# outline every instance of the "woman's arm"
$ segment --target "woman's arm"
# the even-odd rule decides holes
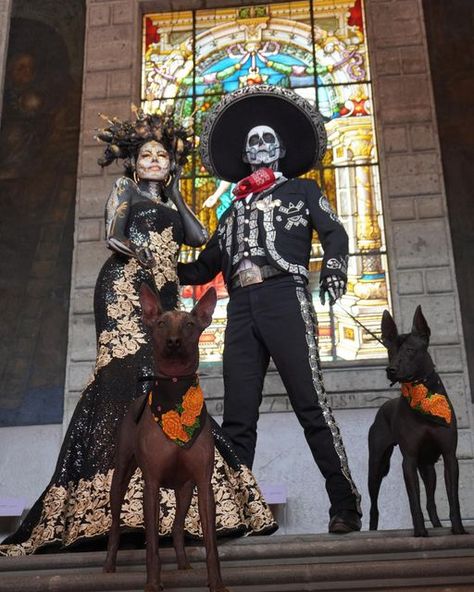
[[[153,267],[155,262],[151,254],[147,248],[137,249],[125,234],[125,231],[128,220],[133,192],[136,191],[136,187],[132,180],[122,177],[117,180],[111,193],[107,201],[105,212],[106,241],[109,248],[122,254],[136,258],[140,263],[146,267]]]
[[[206,243],[209,237],[205,228],[186,203],[179,189],[179,181],[182,171],[182,167],[177,167],[168,186],[163,189],[165,196],[169,198],[176,206],[182,220],[184,232],[184,244],[193,247],[201,246]]]

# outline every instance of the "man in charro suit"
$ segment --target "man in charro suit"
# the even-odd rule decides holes
[[[315,181],[294,178],[309,170],[321,160],[326,148],[326,135],[321,116],[307,101],[287,89],[262,85],[240,89],[225,96],[207,118],[201,139],[201,152],[204,164],[216,177],[236,183],[234,201],[220,219],[217,229],[196,262],[177,266],[181,285],[205,284],[222,271],[230,295],[223,359],[225,393],[224,398],[223,428],[231,439],[242,461],[252,468],[257,436],[257,423],[265,374],[271,357],[282,379],[294,410],[302,426],[314,459],[325,479],[330,502],[329,532],[342,533],[359,530],[361,526],[360,496],[351,477],[341,436],[328,403],[322,379],[317,341],[317,320],[307,285],[312,233],[316,229],[324,251],[320,280],[320,297],[323,305],[327,296],[332,304],[345,293],[349,237]]]

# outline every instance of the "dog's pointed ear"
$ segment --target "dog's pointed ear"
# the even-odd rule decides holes
[[[386,347],[395,342],[398,335],[398,330],[395,322],[388,310],[384,310],[383,313],[381,325],[382,339],[383,342]]]
[[[211,324],[212,320],[212,316],[217,302],[217,294],[215,288],[211,286],[201,297],[192,310],[191,314],[197,318],[203,329],[207,327]]]
[[[418,305],[414,314],[412,328],[411,332],[416,335],[423,339],[428,344],[430,339],[431,331],[425,318],[422,312],[421,306]]]
[[[163,311],[159,297],[146,283],[141,283],[139,299],[142,309],[142,320],[146,326],[151,326],[163,312]]]

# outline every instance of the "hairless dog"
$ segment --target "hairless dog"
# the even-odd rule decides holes
[[[206,551],[209,587],[211,592],[227,592],[221,578],[215,530],[215,504],[211,481],[214,463],[214,441],[197,375],[199,360],[198,344],[201,333],[210,324],[216,303],[216,293],[213,287],[205,293],[190,313],[182,311],[163,311],[158,296],[144,283],[140,291],[143,321],[150,329],[153,347],[155,368],[154,386],[149,395],[133,402],[121,425],[116,463],[111,489],[111,501],[112,522],[104,571],[114,572],[120,534],[119,523],[121,507],[129,481],[137,466],[141,469],[144,480],[144,516],[146,535],[146,565],[147,577],[145,592],[157,592],[161,587],[161,565],[158,552],[159,493],[160,487],[173,488],[176,496],[176,514],[172,535],[179,570],[190,568],[184,546],[184,522],[192,498],[193,488],[197,486],[199,512]]]
[[[399,334],[395,322],[388,311],[384,311],[382,322],[382,339],[388,350],[389,361],[387,376],[391,383],[400,382],[402,395],[381,405],[369,432],[369,473],[368,482],[371,501],[370,520],[370,530],[377,530],[379,514],[377,503],[381,481],[387,475],[394,446],[398,444],[403,457],[403,471],[413,522],[415,536],[427,536],[420,500],[418,470],[426,488],[428,515],[434,527],[441,527],[435,504],[436,473],[434,465],[442,455],[444,463],[444,474],[450,510],[450,517],[453,534],[465,534],[461,519],[458,492],[459,469],[456,456],[457,432],[454,410],[428,351],[430,330],[419,305],[415,312],[411,333]]]

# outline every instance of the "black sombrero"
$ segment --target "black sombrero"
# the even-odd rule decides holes
[[[225,95],[222,99],[210,112],[205,122],[200,147],[203,164],[210,173],[221,179],[236,182],[248,175],[250,171],[249,165],[242,161],[242,154],[248,131],[256,125],[269,125],[279,134],[286,149],[286,156],[280,161],[280,170],[288,178],[299,176],[314,167],[323,158],[327,145],[327,137],[322,116],[307,100],[288,89],[269,85],[256,85],[242,88]]]

